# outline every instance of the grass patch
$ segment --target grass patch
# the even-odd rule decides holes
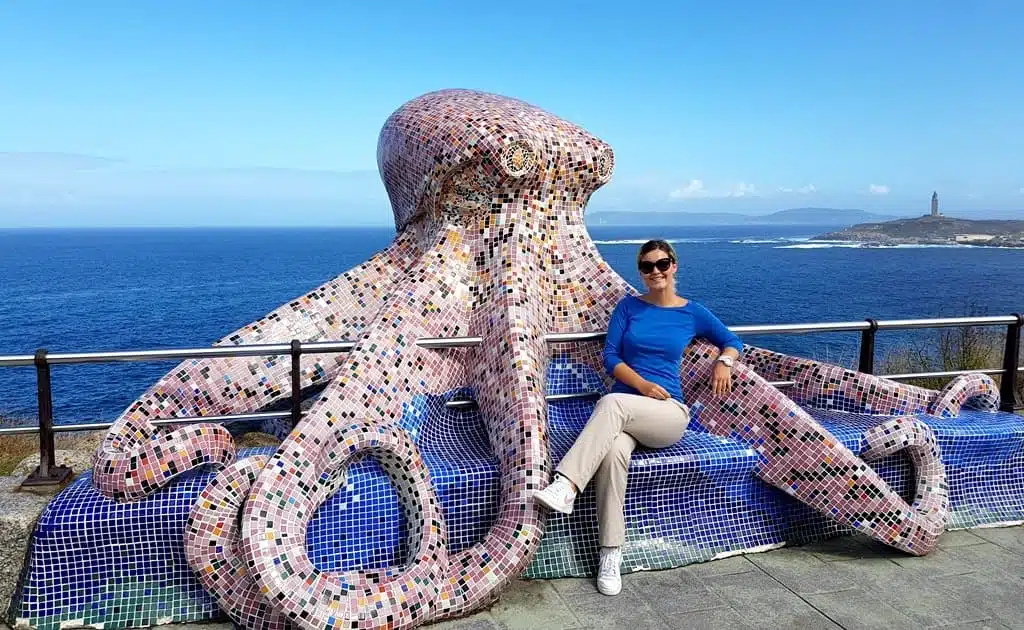
[[[0,476],[10,475],[24,459],[39,452],[39,434],[0,435]],[[77,451],[92,455],[106,434],[105,430],[85,432],[59,433],[55,435],[55,447],[58,450]],[[236,438],[236,448],[272,446],[279,446],[281,441],[273,436],[257,432],[250,432]],[[36,424],[35,419],[18,419],[0,415],[0,427],[7,427]],[[84,472],[76,469],[74,473]]]
[[[10,475],[25,458],[39,453],[39,434],[24,434],[0,436],[0,475]],[[55,449],[60,450],[79,451],[91,454],[98,446],[104,436],[103,432],[92,431],[88,432],[66,433],[55,435]],[[8,417],[0,416],[0,427],[6,427],[37,424],[34,419],[15,419]]]
[[[964,370],[995,369],[1001,368],[1005,343],[1005,329],[989,327],[966,327],[939,330],[929,341],[897,349],[886,354],[878,365],[877,374],[887,374]],[[910,384],[937,390],[941,389],[949,382],[950,378],[927,378],[902,381]],[[1017,406],[1024,400],[1024,374],[1017,373],[1015,396]],[[999,384],[1003,376],[998,375],[991,377]]]

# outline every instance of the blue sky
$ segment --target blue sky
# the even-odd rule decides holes
[[[942,2],[693,2],[337,3],[104,1],[77,3],[38,0],[0,4],[0,225],[195,225],[391,223],[391,216],[375,163],[376,135],[390,111],[421,93],[445,87],[466,87],[517,96],[582,125],[614,146],[618,163],[612,184],[595,196],[590,208],[764,213],[788,207],[821,206],[913,213],[926,211],[931,189],[938,189],[947,213],[1024,211],[1024,42],[1024,2]]]

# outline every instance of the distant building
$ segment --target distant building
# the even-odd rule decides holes
[[[996,236],[987,234],[956,234],[954,238],[956,243],[977,243],[986,242],[992,240]]]
[[[939,204],[937,192],[933,190],[933,194],[931,198],[931,216],[941,216],[941,213],[939,211]]]

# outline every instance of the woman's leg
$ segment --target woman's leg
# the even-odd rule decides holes
[[[618,435],[600,465],[594,479],[600,531],[599,542],[602,547],[620,547],[625,541],[624,503],[628,474],[628,469],[632,453],[638,442],[651,448],[663,448],[675,443],[682,436],[689,421],[689,410],[677,403],[673,403],[675,410],[652,422],[637,421],[627,424],[623,432]]]
[[[594,478],[599,528],[599,544],[603,547],[620,547],[625,541],[624,503],[628,469],[632,453],[637,443],[635,439],[627,433],[621,433],[614,440],[611,448],[602,461]]]
[[[585,488],[608,453],[617,437],[625,431],[634,437],[639,443],[652,448],[662,448],[674,444],[682,435],[689,421],[689,414],[685,407],[674,400],[660,400],[639,395],[615,393],[602,397],[598,402],[587,424],[555,471],[570,480],[579,490]]]

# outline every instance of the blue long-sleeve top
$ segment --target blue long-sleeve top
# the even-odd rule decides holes
[[[732,347],[742,354],[743,345],[739,337],[731,331],[708,309],[700,303],[690,300],[685,306],[669,307],[653,305],[633,295],[626,295],[617,304],[610,318],[603,356],[605,370],[611,375],[618,364],[623,362],[645,379],[661,386],[675,399],[684,402],[680,380],[680,369],[683,352],[695,337],[706,338],[720,348]],[[616,379],[612,392],[639,394],[637,390]]]

